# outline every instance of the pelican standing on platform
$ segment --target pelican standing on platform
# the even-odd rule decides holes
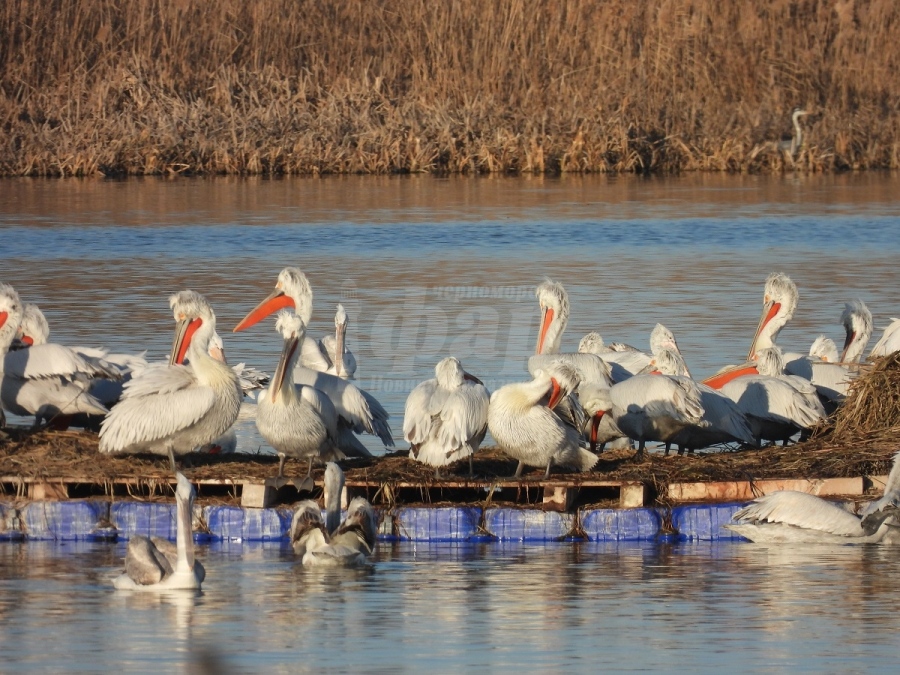
[[[310,479],[313,461],[330,452],[336,439],[334,434],[330,434],[327,423],[321,412],[329,403],[324,403],[325,395],[310,386],[296,385],[293,381],[293,369],[300,356],[300,348],[305,332],[302,320],[292,312],[284,311],[278,313],[276,328],[284,340],[282,353],[266,394],[260,395],[257,405],[256,425],[260,433],[276,451],[279,457],[278,478],[283,477],[284,462],[287,456],[302,460],[306,459],[309,463],[306,475]]]
[[[403,425],[404,438],[410,443],[410,457],[435,468],[435,477],[440,479],[440,468],[461,459],[469,458],[470,477],[473,473],[472,457],[485,437],[487,430],[490,395],[481,381],[464,370],[457,358],[447,357],[436,365],[434,378],[421,383],[414,388],[407,398]]]
[[[293,374],[295,383],[311,386],[323,392],[332,402],[344,425],[358,433],[366,432],[377,436],[386,447],[394,447],[394,442],[388,421],[389,415],[380,403],[371,395],[342,378],[322,372],[313,371],[298,362]],[[312,314],[313,293],[307,278],[299,269],[289,267],[282,270],[278,277],[274,291],[250,312],[233,330],[237,332],[252,326],[279,309],[292,307],[307,327]],[[369,452],[359,443],[353,444],[345,443],[342,436],[340,447],[346,454],[354,456],[370,456]]]
[[[326,516],[324,522],[318,504],[311,500],[302,501],[293,516],[290,531],[292,546],[304,566],[323,567],[350,567],[362,565],[375,550],[377,542],[377,525],[374,511],[368,501],[361,497],[354,498],[349,504],[346,518],[340,523],[340,505],[344,484],[344,474],[336,463],[327,463],[324,480],[324,493]]]
[[[169,302],[177,325],[169,364],[152,364],[126,384],[121,400],[104,419],[100,432],[100,451],[106,453],[146,453],[167,455],[174,470],[176,455],[181,456],[213,441],[227,431],[238,417],[243,396],[236,374],[231,368],[210,356],[208,352],[209,343],[215,330],[215,314],[203,295],[187,290],[172,295]]]
[[[552,465],[567,466],[579,471],[589,471],[596,463],[599,457],[580,447],[580,431],[562,420],[553,410],[561,399],[579,386],[579,374],[572,365],[559,361],[547,363],[547,370],[538,370],[530,382],[508,384],[495,391],[491,396],[488,417],[489,430],[504,453],[519,461],[514,477],[520,477],[525,466],[546,467],[545,478],[549,478]]]
[[[201,563],[195,560],[192,532],[193,505],[196,493],[190,481],[180,472],[176,472],[177,485],[175,494],[176,500],[176,542],[173,548],[171,541],[155,537],[151,538],[141,535],[132,536],[128,543],[125,561],[125,572],[114,581],[115,588],[119,590],[152,591],[183,590],[199,590],[205,578],[205,571]]]

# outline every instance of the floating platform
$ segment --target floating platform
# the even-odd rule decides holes
[[[643,503],[650,488],[641,482],[586,480],[577,485],[557,480],[450,481],[429,485],[404,482],[347,481],[343,501],[361,494],[376,504],[380,520],[379,538],[387,540],[436,541],[654,541],[660,538],[686,540],[728,540],[740,538],[721,527],[752,497],[783,489],[799,490],[821,496],[863,501],[882,494],[886,476],[811,480],[796,479],[669,484],[665,506],[648,506]],[[122,479],[93,483],[85,477],[63,479],[6,477],[0,479],[6,498],[0,498],[0,539],[103,540],[127,539],[136,534],[175,538],[173,481]],[[290,505],[272,505],[279,501],[291,502],[320,494],[321,481],[313,494],[299,492],[293,483],[271,479],[253,481],[207,480],[194,481],[198,491],[194,528],[196,538],[235,541],[287,541],[292,513]],[[599,507],[590,500],[618,500],[614,507]],[[240,505],[204,502],[226,501],[222,496],[240,500]]]

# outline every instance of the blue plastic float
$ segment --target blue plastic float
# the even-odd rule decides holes
[[[493,507],[486,509],[475,506],[443,507],[398,507],[386,513],[378,538],[428,542],[507,541],[557,541],[586,538],[591,541],[652,541],[660,539],[698,540],[732,540],[741,538],[722,527],[744,503],[681,506],[668,510],[660,508],[609,509],[583,509],[574,514],[540,510]],[[82,540],[118,538],[127,539],[137,534],[175,539],[175,506],[171,504],[93,500],[31,502],[21,507],[0,502],[0,540],[28,539],[43,540]],[[229,506],[208,506],[201,511],[207,532],[195,533],[195,538],[228,541],[277,541],[288,537],[292,514],[289,508],[252,509]]]

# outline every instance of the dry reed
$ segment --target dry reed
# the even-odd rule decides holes
[[[426,0],[223,0],[214,3],[201,0],[8,0],[0,6],[0,175],[268,174],[428,172],[615,172],[824,170],[900,167],[900,47],[893,32],[900,23],[900,6],[892,0],[766,0],[756,3],[698,0],[539,0],[430,2]],[[799,104],[817,113],[806,125],[807,141],[795,161],[776,150],[773,142],[789,131],[789,114]]]

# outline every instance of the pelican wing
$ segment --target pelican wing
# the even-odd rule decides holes
[[[122,451],[137,443],[144,445],[162,440],[179,430],[190,427],[206,415],[216,403],[216,396],[212,388],[198,385],[191,369],[183,366],[166,366],[150,366],[138,377],[133,379],[126,384],[121,401],[114,406],[101,425],[100,438],[100,451],[105,452],[117,452]]]
[[[128,543],[125,561],[125,569],[126,575],[139,585],[155,585],[174,572],[172,564],[153,542],[145,536],[137,535],[131,538]]]
[[[534,377],[537,370],[546,371],[553,361],[562,361],[576,368],[582,382],[604,383],[608,386],[612,386],[613,380],[610,367],[599,355],[587,353],[562,353],[560,354],[546,354],[530,356],[528,362],[528,371]]]
[[[441,424],[438,434],[440,444],[453,451],[467,445],[472,445],[475,439],[479,439],[475,447],[483,440],[487,427],[489,396],[484,385],[473,383],[464,385],[447,397],[440,411]]]
[[[870,358],[885,356],[894,352],[900,350],[900,319],[896,318],[891,318],[892,323],[885,329],[883,334],[870,353]]]
[[[861,527],[860,518],[836,505],[810,494],[796,491],[779,491],[758,498],[734,514],[733,521],[741,523],[777,523],[849,537],[859,537],[865,534]]]
[[[5,374],[24,379],[38,379],[56,377],[71,377],[81,376],[90,378],[97,377],[116,379],[121,376],[120,372],[113,366],[102,359],[80,355],[70,348],[51,343],[47,343],[7,353],[4,359],[3,370]]]
[[[431,437],[445,400],[449,396],[447,392],[439,386],[437,380],[433,378],[420,383],[412,390],[407,398],[404,411],[403,432],[405,440],[413,445],[419,445]]]
[[[886,506],[895,502],[900,494],[900,451],[894,455],[893,464],[886,483],[882,497],[869,503],[861,512],[861,516],[864,517],[882,509]]]
[[[293,516],[290,531],[292,546],[296,554],[302,556],[310,549],[318,548],[327,544],[327,538],[325,534],[325,524],[321,514],[321,510],[316,502],[311,500],[304,500],[299,505]]]

